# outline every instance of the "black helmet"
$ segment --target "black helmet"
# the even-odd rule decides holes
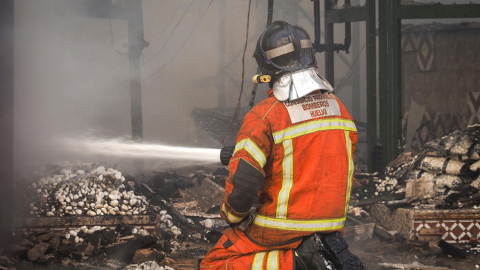
[[[297,25],[288,23],[284,21],[275,21],[266,29],[258,39],[254,56],[263,75],[269,75],[274,80],[280,76],[307,68],[316,67],[316,61],[312,42],[307,32],[301,27]]]

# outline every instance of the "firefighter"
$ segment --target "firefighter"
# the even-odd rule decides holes
[[[331,85],[317,73],[313,45],[309,36],[302,27],[282,21],[276,21],[270,25],[258,39],[254,56],[263,75],[271,78],[267,99],[261,102],[248,112],[239,131],[234,152],[229,164],[229,176],[226,182],[225,194],[220,206],[220,214],[230,225],[214,248],[210,250],[200,265],[202,270],[227,269],[364,269],[360,259],[352,254],[341,234],[346,218],[352,185],[354,166],[352,157],[357,141],[357,131],[352,118],[333,92]],[[259,202],[254,211],[250,211],[254,200]]]

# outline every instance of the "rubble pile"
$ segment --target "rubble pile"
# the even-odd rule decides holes
[[[20,269],[27,269],[34,264],[47,266],[61,263],[63,267],[73,267],[81,269],[91,269],[90,266],[95,265],[109,266],[111,269],[161,269],[161,267],[153,268],[153,263],[163,265],[163,269],[172,269],[167,267],[172,266],[174,262],[170,257],[176,243],[174,239],[165,239],[160,236],[154,235],[142,228],[138,228],[119,223],[114,229],[100,226],[87,227],[83,225],[80,229],[67,230],[63,232],[56,232],[47,229],[25,233],[22,238],[17,238],[17,243],[11,247],[12,253],[10,257],[10,262],[6,265],[10,267],[16,266]],[[140,256],[136,253],[156,254],[154,256]],[[128,263],[135,263],[140,264],[134,267]],[[20,265],[12,263],[22,261]]]
[[[386,176],[382,176],[377,172],[371,174],[365,173],[356,173],[355,176],[354,185],[352,191],[352,198],[359,200],[363,200],[370,199],[375,197],[393,193],[400,193],[405,191],[403,186],[399,185],[399,180],[393,177]]]
[[[406,197],[412,198],[416,198],[420,201],[419,206],[424,205],[434,205],[438,208],[456,208],[472,206],[476,208],[480,200],[476,199],[470,201],[466,204],[462,204],[461,198],[471,198],[480,188],[480,126],[469,126],[466,131],[462,131],[458,130],[448,135],[436,140],[429,142],[424,146],[424,150],[409,162],[404,162],[396,171],[397,174],[406,180]]]
[[[403,153],[388,165],[384,174],[376,173],[367,173],[355,171],[355,178],[352,190],[352,205],[367,205],[382,202],[391,207],[405,207],[412,206],[417,208],[440,209],[453,209],[471,207],[475,209],[480,207],[480,196],[478,192],[480,188],[480,125],[468,126],[466,131],[458,130],[448,135],[425,144],[424,150],[417,155],[410,153]],[[359,217],[360,210],[350,211]]]
[[[126,267],[125,270],[175,270],[171,267],[167,266],[163,267],[164,266],[160,266],[154,261],[148,261],[150,262],[146,262],[139,264],[132,264]]]
[[[38,216],[56,217],[69,216],[78,216],[117,215],[133,215],[146,214],[149,204],[145,196],[140,196],[136,195],[133,189],[134,182],[125,183],[125,178],[120,171],[110,168],[107,169],[103,166],[96,167],[95,164],[78,164],[76,165],[67,163],[63,165],[50,166],[50,169],[43,168],[41,171],[42,177],[36,182],[32,183],[29,187],[34,195],[30,204],[30,214]]]
[[[219,204],[223,195],[228,171],[224,168],[195,166],[166,171],[147,171],[131,176],[109,167],[102,163],[65,163],[48,165],[40,169],[29,182],[18,184],[27,187],[16,189],[19,193],[15,195],[18,201],[22,203],[23,215],[19,211],[16,220],[15,235],[16,241],[10,250],[0,251],[0,269],[40,269],[58,266],[82,269],[160,269],[166,270],[177,269],[176,259],[181,258],[191,258],[193,266],[196,262],[195,258],[202,257],[218,241],[228,224],[219,217]]]

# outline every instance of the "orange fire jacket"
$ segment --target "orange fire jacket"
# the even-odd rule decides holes
[[[257,105],[247,114],[238,135],[234,152],[229,164],[229,177],[227,178],[224,198],[221,204],[221,216],[230,224],[240,223],[247,215],[255,198],[260,202],[255,219],[245,232],[246,236],[256,244],[267,245],[280,245],[295,242],[307,235],[317,232],[341,231],[345,223],[352,184],[354,165],[352,159],[357,140],[357,131],[353,120],[343,105],[333,94],[317,91],[301,99],[290,102],[280,102],[275,98],[270,89],[268,98]]]

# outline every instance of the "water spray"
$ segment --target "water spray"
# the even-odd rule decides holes
[[[93,154],[126,158],[143,159],[165,159],[174,160],[195,161],[213,164],[220,162],[227,167],[234,151],[234,146],[226,146],[221,149],[172,146],[160,144],[144,143],[137,143],[125,141],[118,139],[109,139],[87,138],[79,139],[68,138],[59,140],[59,145],[71,151],[86,154]]]

